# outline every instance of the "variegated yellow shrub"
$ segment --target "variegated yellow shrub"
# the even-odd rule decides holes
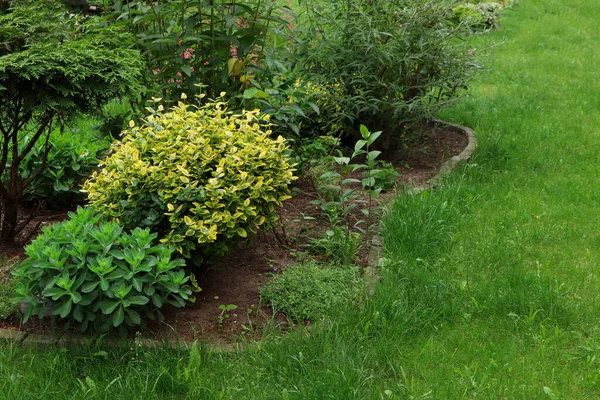
[[[215,101],[199,108],[181,104],[165,113],[160,106],[140,127],[131,123],[121,142],[115,142],[103,168],[94,174],[84,186],[90,203],[101,213],[120,222],[128,228],[149,227],[162,237],[162,242],[173,244],[182,255],[197,263],[224,255],[234,243],[255,233],[261,228],[270,228],[276,219],[276,207],[291,196],[287,187],[294,178],[287,156],[287,144],[283,138],[271,139],[271,132],[259,119],[258,111],[245,111],[239,115],[227,111],[225,102]]]

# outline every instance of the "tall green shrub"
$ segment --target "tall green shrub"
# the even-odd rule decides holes
[[[112,155],[105,160],[105,165],[84,186],[91,204],[100,212],[109,217],[117,219],[128,228],[139,226],[148,227],[159,234],[163,242],[173,244],[182,255],[196,262],[224,255],[235,242],[256,233],[259,228],[269,228],[276,219],[276,207],[289,197],[288,184],[294,179],[287,155],[287,145],[283,138],[271,139],[270,132],[259,120],[258,110],[234,114],[228,111],[224,102],[212,102],[202,107],[193,109],[182,103],[167,112],[162,111],[162,105],[140,127],[131,123],[122,141],[114,143]]]
[[[401,142],[406,134],[405,127],[412,122],[427,118],[436,110],[456,97],[465,84],[469,69],[469,55],[459,40],[462,34],[462,27],[448,23],[451,3],[444,1],[402,0],[350,0],[326,3],[308,0],[305,4],[314,24],[314,41],[312,54],[304,65],[312,81],[323,87],[324,104],[335,105],[329,108],[321,107],[322,120],[330,126],[337,126],[346,133],[360,139],[358,125],[363,124],[376,131],[383,131],[379,145],[385,149],[390,147],[394,141]]]

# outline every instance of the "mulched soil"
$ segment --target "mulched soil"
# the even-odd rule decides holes
[[[143,332],[143,337],[173,339],[189,341],[200,338],[209,343],[230,343],[245,334],[257,340],[268,329],[287,330],[292,323],[282,315],[274,314],[260,303],[259,291],[265,285],[273,271],[297,260],[294,254],[305,249],[302,245],[312,236],[317,236],[328,228],[327,220],[320,218],[319,206],[310,204],[317,196],[314,186],[307,177],[297,179],[292,189],[295,196],[284,203],[284,207],[278,211],[281,223],[274,231],[260,232],[249,245],[241,244],[228,256],[222,259],[214,268],[195,273],[202,291],[198,293],[195,304],[184,309],[166,308],[164,322],[150,322]],[[425,128],[422,136],[409,148],[386,155],[385,160],[392,163],[400,174],[398,181],[399,187],[422,185],[432,178],[444,161],[461,152],[467,145],[466,135],[453,129],[438,126]],[[66,218],[66,212],[45,211],[31,222],[29,231],[24,232],[24,237],[30,236],[42,226]],[[55,328],[48,322],[35,319],[20,328],[33,333],[46,332]],[[22,247],[0,248],[0,255],[12,259],[19,259],[23,257]],[[229,312],[229,316],[219,325],[220,305],[236,304],[238,308]],[[0,320],[0,328],[19,329],[20,321],[14,320]],[[369,247],[364,245],[359,256],[360,262],[365,265]],[[303,220],[302,216],[311,216],[314,220]],[[8,273],[0,270],[0,275]]]

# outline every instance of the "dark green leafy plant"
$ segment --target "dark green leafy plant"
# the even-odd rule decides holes
[[[312,252],[320,252],[335,261],[347,264],[354,262],[360,246],[361,234],[369,239],[372,227],[369,220],[375,207],[374,200],[384,189],[384,184],[390,184],[381,178],[389,179],[392,175],[394,179],[397,175],[396,171],[390,172],[377,167],[381,164],[376,158],[382,153],[377,150],[371,150],[372,145],[380,136],[382,132],[371,132],[362,124],[360,130],[362,139],[358,140],[350,157],[339,156],[331,158],[340,166],[339,171],[335,169],[328,171],[317,177],[317,187],[320,197],[310,203],[319,205],[323,213],[328,217],[331,228],[327,230],[324,237],[310,240],[307,245]],[[357,210],[366,219],[356,218]],[[352,232],[350,226],[354,220],[353,228],[359,232]]]
[[[24,321],[28,320],[33,314],[42,319],[48,312],[53,318],[59,317],[79,327],[82,332],[91,329],[103,331],[124,325],[131,327],[143,324],[143,318],[163,318],[159,310],[165,303],[177,307],[184,307],[188,301],[194,301],[192,293],[197,287],[183,269],[184,260],[173,258],[174,249],[163,245],[152,245],[157,234],[138,228],[129,233],[125,232],[118,223],[99,222],[100,216],[95,214],[92,208],[79,208],[77,213],[69,213],[70,219],[44,228],[42,234],[25,248],[27,259],[16,268],[13,274],[18,279],[12,301],[25,303]]]
[[[340,155],[332,158],[340,167],[340,171],[334,169],[328,171],[317,177],[317,188],[321,197],[311,203],[319,205],[329,218],[332,226],[348,224],[350,213],[357,209],[368,218],[371,214],[372,204],[373,199],[381,193],[384,189],[381,183],[377,178],[381,176],[382,170],[377,168],[379,162],[376,158],[382,153],[377,150],[371,150],[372,145],[380,136],[382,132],[371,132],[362,124],[359,129],[363,139],[358,140],[350,157]],[[366,193],[367,199],[363,198]]]
[[[26,225],[19,223],[18,207],[26,191],[46,168],[51,148],[50,138],[51,132],[78,112],[97,113],[103,104],[136,88],[142,64],[137,51],[128,48],[133,37],[114,26],[108,26],[102,19],[70,16],[58,1],[46,0],[9,0],[0,6],[0,103],[0,209],[2,216],[0,223],[0,242],[13,242],[18,232]],[[21,164],[33,150],[38,151],[39,166],[25,177],[20,175]]]
[[[115,24],[122,24],[136,36],[136,47],[142,54],[146,62],[145,89],[137,99],[131,99],[140,111],[152,96],[160,96],[166,104],[175,104],[182,92],[190,96],[199,92],[199,85],[204,86],[204,91],[214,98],[224,91],[229,99],[240,96],[242,101],[257,96],[259,88],[244,94],[252,81],[264,80],[269,73],[262,62],[265,47],[287,29],[292,12],[286,7],[281,7],[277,1],[270,0],[196,1],[187,0],[153,1],[148,0],[118,1],[105,0],[99,2]]]
[[[49,141],[50,148],[47,155],[47,165],[26,190],[24,198],[29,201],[35,201],[44,200],[49,206],[60,206],[84,199],[80,191],[80,185],[88,178],[99,163],[97,156],[108,149],[110,142],[97,139],[76,130],[62,132],[55,130],[51,135]],[[42,143],[37,143],[22,161],[19,167],[19,175],[24,179],[40,168],[43,160],[44,149]],[[26,143],[30,136],[25,136]]]
[[[315,263],[309,263],[289,266],[280,273],[273,276],[261,291],[261,299],[276,310],[284,313],[290,317],[300,321],[305,320],[319,320],[331,312],[340,312],[341,308],[359,299],[364,290],[364,281],[361,276],[359,268],[355,266],[321,266]]]

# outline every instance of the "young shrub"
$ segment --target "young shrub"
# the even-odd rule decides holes
[[[287,154],[289,150],[283,138],[271,139],[270,133],[260,121],[258,111],[244,111],[239,115],[228,112],[224,102],[212,102],[202,107],[191,110],[182,103],[168,112],[157,111],[140,127],[131,126],[122,141],[114,143],[112,155],[106,159],[104,168],[95,174],[84,186],[91,204],[102,214],[118,220],[127,228],[139,226],[148,227],[158,233],[164,243],[173,244],[184,257],[191,258],[194,251],[194,264],[224,255],[240,238],[247,238],[261,228],[269,228],[276,220],[275,207],[290,197],[287,186],[294,178]]]
[[[173,259],[173,249],[164,245],[152,245],[156,236],[147,229],[138,228],[130,233],[124,232],[119,223],[99,223],[100,218],[92,208],[78,208],[77,213],[69,213],[70,219],[44,228],[42,234],[26,247],[25,252],[28,258],[12,272],[18,279],[12,301],[25,305],[24,316],[25,323],[32,315],[37,315],[40,319],[47,315],[58,316],[79,327],[82,332],[92,328],[103,331],[123,325],[134,326],[143,324],[142,316],[152,319],[163,317],[159,310],[166,303],[176,307],[184,307],[187,301],[193,301],[192,290],[197,287],[181,267],[186,263],[181,259]]]
[[[364,291],[364,281],[361,276],[359,268],[355,266],[320,266],[314,262],[300,265],[292,265],[279,274],[273,276],[267,284],[261,291],[261,299],[275,309],[297,320],[311,320],[316,321],[333,312],[339,311],[353,301],[358,299]]]

